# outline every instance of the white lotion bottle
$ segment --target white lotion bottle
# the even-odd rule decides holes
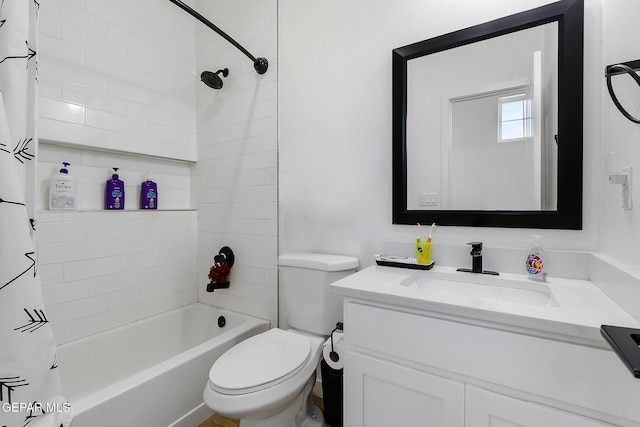
[[[63,166],[59,171],[59,173],[51,176],[49,184],[49,210],[57,210],[72,211],[76,210],[77,181],[75,177],[70,176],[67,168],[71,164],[67,162],[63,162]]]

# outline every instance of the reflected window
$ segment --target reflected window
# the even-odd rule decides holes
[[[498,142],[508,142],[521,141],[532,136],[532,124],[531,101],[526,94],[517,94],[498,98]]]

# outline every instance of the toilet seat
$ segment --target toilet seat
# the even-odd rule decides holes
[[[298,373],[306,365],[311,353],[311,344],[308,337],[298,334],[275,328],[243,341],[224,353],[213,365],[209,373],[209,386],[217,392],[228,395],[237,395],[250,393],[263,390],[285,381]]]

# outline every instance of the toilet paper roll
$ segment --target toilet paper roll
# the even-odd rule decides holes
[[[337,332],[337,331],[333,333],[333,351],[332,348],[331,338],[327,339],[323,346],[323,357],[328,366],[333,369],[338,370],[343,369],[344,365],[344,337],[342,332]]]

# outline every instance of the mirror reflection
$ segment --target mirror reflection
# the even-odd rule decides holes
[[[557,21],[506,35],[412,59],[407,63],[407,82],[410,89],[407,93],[407,204],[409,209],[498,210],[556,210],[557,150],[555,139],[557,132],[558,36]]]

